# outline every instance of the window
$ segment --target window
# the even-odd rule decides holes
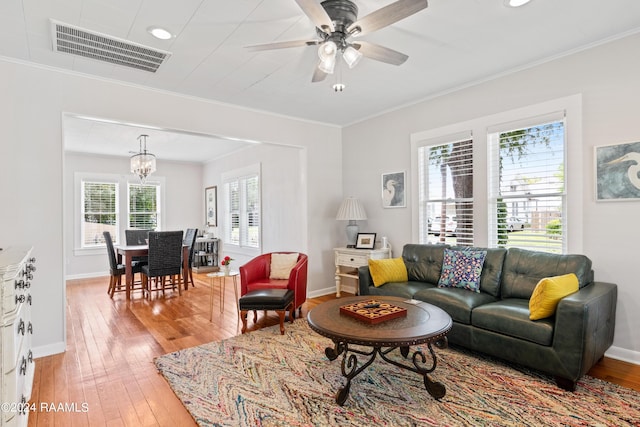
[[[160,218],[159,204],[160,194],[160,186],[157,184],[136,184],[128,183],[128,190],[129,194],[128,203],[128,228],[155,230],[159,230]]]
[[[103,235],[103,231],[109,231],[113,237],[115,243],[117,243],[118,229],[118,187],[117,183],[111,182],[103,182],[81,181],[81,225],[80,229],[81,239],[81,247],[86,248],[90,248],[104,245],[105,241]]]
[[[225,232],[227,243],[241,247],[261,248],[261,199],[260,190],[259,167],[251,167],[247,170],[237,172],[246,173],[239,176],[228,176],[233,174],[226,174],[227,178],[223,178],[224,182],[226,198],[226,211]]]
[[[124,243],[124,229],[131,228],[162,230],[163,222],[162,213],[165,178],[154,176],[154,180],[142,184],[137,180],[131,177],[112,174],[106,174],[78,172],[74,174],[75,195],[74,200],[75,204],[74,217],[75,226],[74,239],[74,251],[79,255],[103,253],[105,245],[103,231],[109,231],[115,245]]]
[[[464,138],[456,140],[451,137],[450,142],[422,146],[418,148],[419,189],[420,199],[419,215],[420,233],[420,243],[448,243],[463,246],[472,246],[474,241],[473,188],[473,140]]]
[[[489,246],[494,247],[515,247],[557,253],[564,253],[566,249],[565,222],[565,129],[564,114],[560,112],[543,117],[511,125],[507,124],[490,130],[488,137],[490,150],[489,229]]]

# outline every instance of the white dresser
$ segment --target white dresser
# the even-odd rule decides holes
[[[27,426],[29,400],[31,395],[35,365],[31,348],[32,342],[33,326],[31,320],[31,312],[32,298],[30,289],[33,276],[35,259],[31,255],[32,248],[24,247],[10,247],[0,250],[0,276],[2,283],[0,290],[2,306],[1,304],[0,322],[2,343],[0,351],[2,355],[0,362],[1,371],[0,397],[1,410],[0,426]]]
[[[336,296],[340,298],[341,292],[342,278],[345,277],[351,278],[358,282],[358,276],[357,269],[362,266],[368,266],[368,259],[382,259],[391,257],[391,248],[369,249],[344,248],[334,248],[335,258],[335,265],[336,269],[335,274],[336,292]],[[358,293],[358,289],[356,285],[356,294]]]

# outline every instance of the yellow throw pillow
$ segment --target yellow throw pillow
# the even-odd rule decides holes
[[[408,276],[406,267],[402,258],[382,259],[375,260],[371,259],[368,262],[371,276],[376,287],[377,287],[389,282],[404,282],[408,281]]]
[[[284,253],[271,253],[270,272],[269,279],[289,279],[290,272],[296,264],[298,259],[299,255],[298,253],[292,253],[288,254]]]
[[[557,305],[562,298],[579,290],[578,278],[574,273],[569,274],[541,279],[536,286],[529,301],[530,319],[535,320],[546,318],[551,316],[555,313]]]

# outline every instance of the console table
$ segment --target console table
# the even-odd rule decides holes
[[[391,248],[369,249],[358,249],[342,247],[343,248],[334,248],[335,258],[335,267],[336,297],[340,297],[341,292],[342,278],[346,277],[354,279],[358,282],[358,276],[357,269],[362,266],[368,266],[368,259],[382,259],[391,257]],[[357,294],[357,285],[356,292]]]

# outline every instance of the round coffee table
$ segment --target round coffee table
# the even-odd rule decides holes
[[[422,302],[416,303],[408,302],[405,298],[370,295],[335,299],[316,306],[309,312],[307,318],[309,326],[317,333],[332,340],[335,346],[325,348],[325,354],[330,360],[334,360],[342,354],[341,373],[347,380],[346,385],[336,392],[336,402],[342,406],[348,397],[352,379],[372,363],[378,355],[387,362],[422,375],[426,390],[436,399],[441,399],[446,393],[445,385],[432,381],[427,375],[436,369],[436,357],[432,344],[442,347],[447,346],[446,335],[452,327],[452,319],[445,311],[433,305]],[[361,320],[341,312],[340,307],[373,300],[385,304],[389,304],[406,309],[406,316],[383,321],[373,324],[366,320]],[[409,359],[410,345],[426,344],[431,356],[431,363],[427,365],[427,358],[421,350],[416,350]],[[398,347],[402,356],[412,362],[411,366],[392,359],[386,356]],[[368,351],[353,346],[372,347]],[[358,355],[362,355],[363,363],[358,360]]]

